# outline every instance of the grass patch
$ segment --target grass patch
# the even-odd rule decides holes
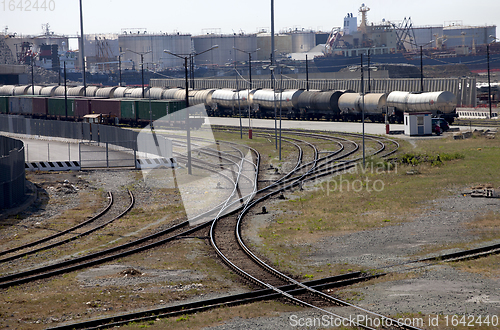
[[[480,137],[466,140],[454,140],[450,138],[435,140],[420,140],[410,153],[411,145],[403,143],[397,162],[391,164],[376,158],[367,158],[366,167],[359,166],[347,173],[316,182],[313,190],[288,192],[290,199],[267,208],[280,214],[271,225],[263,229],[259,233],[264,245],[261,251],[275,263],[282,263],[281,257],[272,251],[280,251],[292,263],[299,265],[308,262],[305,257],[311,248],[310,243],[332,235],[342,235],[358,231],[396,225],[420,214],[420,207],[430,200],[459,194],[461,189],[483,183],[489,183],[499,187],[500,179],[497,174],[500,170],[498,159],[500,147],[496,141]],[[485,234],[493,232],[486,224],[494,225],[496,221],[492,218],[476,224],[477,230],[484,227],[484,238],[492,238]],[[441,163],[436,166],[438,155]],[[419,173],[414,176],[407,173]]]
[[[472,273],[480,274],[486,277],[494,279],[498,279],[500,276],[500,255],[493,255],[477,259],[450,263],[451,265],[459,270]]]

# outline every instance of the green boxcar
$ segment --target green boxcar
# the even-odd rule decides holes
[[[164,121],[172,122],[179,121],[184,121],[185,119],[183,113],[176,113],[180,110],[185,108],[185,101],[181,100],[151,100],[151,106],[149,100],[137,100],[138,115],[138,119],[142,121],[150,121],[150,105],[151,107],[152,119],[153,121],[161,119]]]
[[[168,111],[169,104],[163,101],[151,100],[151,105],[152,121],[157,120],[167,115]],[[138,103],[139,112],[138,113],[139,119],[144,120],[151,120],[150,111],[150,100],[139,100]]]
[[[66,115],[65,104],[65,100],[62,96],[62,98],[52,98],[48,99],[48,112],[49,116],[54,116],[65,117]],[[67,116],[69,117],[73,117],[74,115],[74,99],[68,97],[67,102]]]
[[[137,120],[138,110],[138,101],[134,99],[121,99],[120,102],[120,118],[125,121],[133,121]]]
[[[4,114],[8,113],[9,101],[9,96],[0,96],[0,113],[4,113]]]
[[[185,100],[168,100],[169,105],[168,110],[170,116],[169,117],[169,121],[184,121],[186,120],[185,116],[185,112],[179,112],[179,110],[185,109]]]

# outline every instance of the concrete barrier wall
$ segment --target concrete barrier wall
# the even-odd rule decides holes
[[[5,208],[9,208],[20,202],[24,199],[25,191],[25,169],[24,146],[22,141],[3,136],[0,136],[0,209]]]

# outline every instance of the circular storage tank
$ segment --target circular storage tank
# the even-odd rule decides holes
[[[396,108],[402,111],[406,111],[408,110],[407,105],[407,100],[410,94],[409,92],[398,91],[394,91],[390,93],[389,93],[387,97],[387,106]]]
[[[115,98],[122,98],[126,97],[126,95],[130,92],[131,88],[127,87],[117,87],[110,96],[110,97]]]
[[[15,86],[13,85],[5,85],[1,87],[0,88],[0,95],[5,96],[11,96],[13,95]]]
[[[172,89],[167,89],[163,91],[162,98],[165,99],[175,99],[175,93],[180,90],[182,89],[180,88],[170,88]]]
[[[162,97],[164,89],[162,88],[157,87],[153,87],[149,89],[146,91],[145,89],[145,98],[149,98],[151,94],[151,99],[158,100],[162,99]],[[142,88],[141,89],[142,91]]]
[[[48,87],[43,87],[40,92],[40,95],[47,96],[47,97],[51,97],[55,95],[55,92],[58,87],[59,86],[46,86]],[[60,85],[59,87],[61,87]]]
[[[51,96],[64,96],[65,94],[65,87],[63,86],[56,86],[53,92],[53,95]],[[69,96],[69,93],[66,94]]]
[[[310,109],[312,106],[312,99],[319,93],[321,93],[318,91],[304,91],[299,97],[298,99],[297,106],[300,109]]]
[[[31,85],[24,85],[20,86],[16,86],[13,91],[13,95],[15,96],[22,95],[26,95],[29,88],[31,88]]]
[[[387,105],[386,98],[387,100],[387,94],[383,93],[369,93],[364,95],[364,99],[361,95],[359,102],[360,107],[364,106],[365,113],[382,113],[385,109]]]
[[[99,88],[96,92],[95,95],[96,97],[107,98],[112,98],[114,93],[114,91],[119,87],[107,87],[103,88]]]
[[[216,103],[220,106],[227,108],[232,108],[234,104],[235,96],[236,98],[236,93],[234,90],[226,89],[221,89],[213,92],[212,97],[212,103]]]
[[[34,88],[34,94],[33,94],[33,90],[30,86],[27,91],[27,95],[36,95],[40,95],[41,91],[43,88],[43,86],[41,86],[35,85]]]
[[[453,93],[446,91],[440,91],[436,92],[432,92],[417,94],[410,94],[407,101],[408,110],[406,111],[413,112],[440,111],[443,113],[448,113],[453,112],[456,108],[457,102],[456,97]]]
[[[361,95],[357,93],[343,93],[339,98],[338,104],[339,108],[339,110],[343,113],[357,113],[361,112],[359,104],[361,97]]]

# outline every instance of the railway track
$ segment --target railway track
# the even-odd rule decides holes
[[[249,281],[262,287],[271,289],[280,294],[287,300],[300,305],[316,309],[344,322],[351,319],[346,315],[367,314],[383,320],[382,324],[397,324],[397,321],[356,306],[326,294],[299,282],[295,279],[271,266],[261,259],[246,246],[241,235],[241,224],[245,215],[250,209],[277,192],[291,187],[309,175],[318,176],[317,168],[319,161],[316,150],[313,166],[293,182],[287,183],[273,191],[262,196],[248,204],[237,217],[233,216],[215,220],[212,224],[210,233],[211,243],[217,254],[228,267]],[[322,308],[326,303],[340,305],[351,310],[345,312],[344,316],[332,313]],[[286,284],[293,284],[305,290],[299,294],[293,295],[278,288]],[[368,329],[373,328],[355,322],[350,325]],[[328,169],[329,174],[344,170],[341,168]],[[399,326],[408,329],[416,329],[416,328],[404,325]],[[380,152],[386,148],[381,142],[382,146],[376,153]],[[327,157],[323,157],[320,161],[325,161]]]
[[[322,290],[333,287],[346,285],[385,275],[385,273],[368,276],[359,272],[326,279],[301,283],[292,277],[268,266],[247,248],[241,236],[241,226],[245,213],[250,212],[261,202],[285,189],[291,189],[298,186],[301,182],[337,172],[355,165],[361,159],[352,155],[359,148],[355,142],[344,138],[347,149],[336,137],[336,141],[340,144],[338,150],[327,152],[326,156],[319,158],[320,153],[311,146],[315,158],[303,163],[303,149],[300,144],[309,145],[295,137],[287,137],[283,140],[296,146],[299,154],[294,169],[270,185],[255,192],[255,199],[247,198],[242,202],[243,195],[237,195],[237,182],[231,195],[237,198],[227,199],[219,209],[211,210],[210,215],[214,220],[189,229],[187,221],[179,224],[169,232],[170,236],[154,242],[135,251],[131,250],[124,253],[131,254],[158,246],[177,238],[207,230],[208,226],[217,230],[210,230],[214,246],[218,248],[219,242],[223,242],[221,249],[222,254],[230,263],[239,262],[238,273],[253,273],[248,278],[253,277],[252,283],[266,288],[239,295],[226,297],[189,304],[184,304],[166,308],[162,308],[60,326],[52,329],[105,328],[121,325],[133,321],[143,321],[189,313],[199,312],[220,306],[229,306],[267,299],[285,299],[301,305],[313,308],[337,318],[343,318],[324,309],[327,304],[334,304],[356,309],[358,313],[370,313],[325,294]],[[378,140],[379,148],[373,151],[373,154],[380,154],[384,157],[393,154],[398,148],[397,142],[387,139],[384,143]],[[441,256],[413,261],[416,267],[422,267],[417,263],[426,262],[438,262],[452,257]],[[225,162],[233,158],[232,166],[236,166],[238,157],[227,156],[227,150],[223,152]],[[480,251],[475,251],[476,255],[495,253],[484,248]],[[227,217],[222,217],[223,212],[234,207]],[[372,329],[361,324],[350,324],[361,328]],[[208,150],[206,156],[214,157],[213,150]],[[345,137],[360,138],[355,134],[346,134]],[[225,256],[236,250],[240,250],[237,255]],[[375,316],[386,320],[396,321],[377,314]],[[243,204],[243,210],[238,214],[234,212]],[[206,162],[202,161],[195,166],[207,166]],[[241,177],[243,160],[237,177]],[[416,328],[399,325],[397,327],[412,329]],[[388,148],[386,144],[393,144],[395,148]],[[466,256],[453,254],[455,258]],[[302,132],[292,132],[297,136]],[[258,168],[259,160],[254,165]],[[247,255],[242,254],[241,251],[245,251]],[[378,138],[371,137],[374,141]],[[216,153],[215,157],[221,156]]]
[[[319,291],[333,287],[348,285],[376,277],[383,276],[391,272],[370,275],[355,273],[315,281],[300,283],[286,275],[280,276],[276,270],[261,270],[254,270],[255,274],[274,284],[274,285],[257,279],[253,282],[265,287],[265,289],[257,290],[245,294],[225,297],[188,304],[184,304],[171,307],[153,309],[136,313],[126,314],[100,319],[60,326],[52,329],[90,328],[94,329],[114,327],[134,321],[138,322],[156,319],[160,317],[168,317],[183,314],[199,312],[221,306],[229,306],[248,303],[254,301],[269,299],[285,299],[292,300],[296,296],[305,299],[310,298],[311,292],[323,297],[312,301],[314,305],[298,299],[295,303],[319,309],[327,313],[321,307],[325,299],[331,303],[342,305],[341,301],[337,301],[332,297],[326,297]],[[235,213],[224,218],[228,221],[222,224],[220,216],[215,217],[217,221],[206,223],[204,227],[209,224],[225,229],[215,240],[229,240],[233,235],[244,243],[233,243],[228,247],[224,247],[225,252],[235,250],[237,246],[245,245],[240,234],[241,224],[234,227],[234,222],[243,219],[244,212],[251,212],[251,206],[258,205],[258,199],[269,197],[276,194],[287,186],[296,186],[305,180],[311,180],[316,177],[331,174],[333,168],[327,168],[326,164],[338,162],[333,155],[343,153],[347,154],[344,158],[349,157],[354,151],[345,152],[345,148],[330,153],[318,164],[319,158],[307,163],[301,161],[302,157],[298,157],[297,163],[294,169],[269,186],[258,191],[254,200],[246,205],[242,212],[237,217]],[[464,259],[469,252],[463,251],[460,256],[456,254],[440,256],[408,262],[418,267],[422,267],[421,263],[426,261],[436,263],[442,260],[460,257]],[[381,156],[388,156],[394,153],[398,146],[397,142],[388,139],[385,141],[395,146],[391,151],[383,142],[375,154],[386,152]],[[357,157],[346,161],[336,167],[333,171],[345,169],[361,159]],[[487,248],[470,252],[478,256],[490,253]],[[243,265],[251,264],[247,256],[245,261],[241,261]],[[359,138],[359,135],[352,134],[351,137]],[[304,170],[302,174],[298,173],[300,168]],[[310,166],[306,171],[306,164]],[[284,284],[291,281],[293,284]],[[358,326],[365,328],[369,328],[362,325]],[[354,305],[349,308],[356,308]],[[500,245],[496,249],[500,249]]]
[[[0,255],[9,255],[0,259],[0,265],[21,258],[28,262],[32,262],[27,257],[35,254],[46,257],[50,257],[50,250],[68,243],[73,243],[77,240],[98,231],[103,228],[124,216],[133,208],[135,201],[134,196],[130,190],[127,190],[127,193],[118,192],[118,195],[127,195],[130,200],[129,203],[125,201],[126,196],[120,196],[120,201],[116,203],[111,192],[107,192],[109,201],[107,206],[97,214],[89,219],[77,225],[57,233],[29,243],[10,249],[2,251]],[[24,251],[16,254],[12,254],[19,251]]]
[[[4,288],[29,282],[81,269],[99,264],[156,247],[184,236],[195,232],[207,226],[202,224],[192,228],[188,228],[190,224],[188,220],[148,236],[114,247],[80,257],[74,258],[53,264],[45,266],[8,274],[0,277],[0,288]],[[199,221],[201,218],[215,214],[220,214],[222,210],[226,210],[229,206],[235,204],[234,202],[228,203],[233,200],[236,192],[243,168],[243,166],[239,166],[239,170],[236,181],[233,182],[234,186],[233,190],[229,198],[210,210],[195,217],[190,221]],[[249,163],[243,157],[241,163]],[[226,175],[227,180],[232,181],[234,180]],[[253,164],[252,167],[258,168],[258,165]],[[209,171],[216,172],[216,170],[208,169]],[[203,166],[194,164],[196,166],[204,168]],[[245,196],[247,199],[251,196]]]

